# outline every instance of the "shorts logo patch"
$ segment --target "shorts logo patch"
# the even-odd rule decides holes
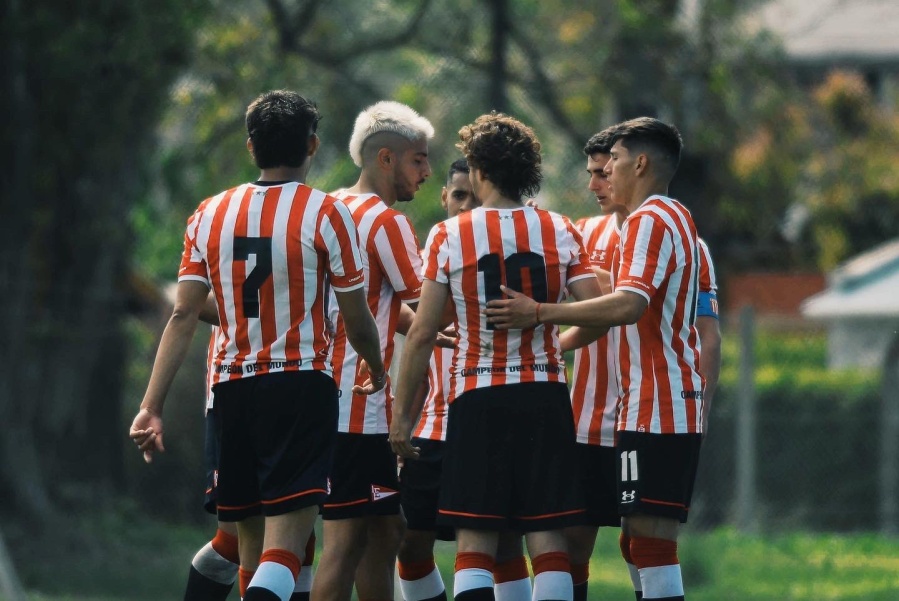
[[[331,483],[330,478],[327,478],[326,483],[326,494],[329,495],[331,494]]]
[[[391,496],[398,494],[398,491],[383,486],[375,485],[371,486],[372,501],[377,501],[382,500]]]
[[[634,489],[630,491],[624,491],[621,493],[622,497],[621,502],[626,503],[635,502],[636,492]]]

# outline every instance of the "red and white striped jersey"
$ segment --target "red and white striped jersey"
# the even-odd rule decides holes
[[[524,382],[566,382],[565,369],[559,346],[558,326],[540,324],[535,328],[523,330],[495,330],[486,321],[485,311],[487,301],[502,298],[501,284],[524,293],[540,302],[558,302],[562,300],[567,285],[579,279],[594,277],[579,234],[569,220],[561,215],[529,207],[502,209],[480,207],[437,224],[431,231],[426,246],[424,277],[449,286],[455,309],[455,326],[460,338],[453,357],[449,402],[463,393],[476,388]]]
[[[712,258],[708,247],[705,241],[701,237],[698,240],[700,251],[699,291],[707,293],[716,293],[718,287]],[[717,313],[717,306],[714,311]]]
[[[617,339],[621,397],[618,430],[668,434],[701,432],[701,410],[703,381],[698,371],[699,355],[698,337],[694,325],[699,287],[699,252],[696,230],[689,211],[675,199],[653,195],[628,217],[622,225],[621,240],[613,259],[613,284],[616,291],[622,290],[642,295],[649,303],[638,323],[615,328],[610,333]]]
[[[218,339],[222,332],[221,328],[215,326],[211,326],[210,339],[207,346],[206,377],[205,379],[206,389],[206,397],[205,410],[207,411],[213,407],[213,398],[212,387],[215,382],[215,357],[219,342]]]
[[[339,191],[336,196],[349,208],[359,233],[361,254],[363,258],[367,299],[379,331],[385,369],[389,369],[393,358],[394,341],[401,303],[418,302],[421,289],[421,263],[419,244],[410,220],[406,215],[386,205],[376,194],[354,195]],[[347,341],[343,321],[337,310],[336,303],[332,302],[331,318],[336,329],[332,359],[334,374],[340,393],[340,408],[338,431],[347,433],[380,434],[387,433],[393,396],[389,380],[385,388],[371,395],[353,394],[352,389],[355,384],[361,385],[368,377],[360,374],[360,357]]]
[[[328,355],[331,337],[326,324],[328,286],[341,290],[351,290],[363,286],[362,259],[352,218],[346,207],[325,193],[300,183],[292,182],[274,185],[243,184],[204,201],[188,221],[179,279],[201,281],[212,288],[222,331],[214,359],[214,382],[280,371],[319,370],[331,375]]]
[[[447,394],[450,389],[450,370],[454,349],[436,347],[433,352],[430,359],[428,373],[428,380],[429,390],[423,406],[420,419],[413,433],[414,437],[445,441],[448,412]]]
[[[619,392],[616,374],[617,364],[611,338],[607,335],[588,345],[575,350],[571,395],[577,441],[584,444],[614,446]],[[620,231],[615,214],[592,217],[578,222],[582,233],[585,248],[589,254],[591,266],[608,271],[612,271],[612,258],[620,239]]]

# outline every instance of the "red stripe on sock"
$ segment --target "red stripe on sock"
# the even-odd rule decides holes
[[[230,534],[220,529],[219,528],[211,541],[212,548],[220,555],[232,563],[239,564],[238,540],[236,536]]]
[[[470,552],[459,552],[456,554],[455,567],[456,572],[466,569],[483,569],[492,572],[494,567],[495,561],[490,555],[484,553]]]
[[[308,540],[305,548],[304,557],[302,564],[305,567],[312,566],[314,561],[315,555],[315,548],[316,538],[314,532],[312,532]]]
[[[399,576],[402,580],[409,581],[419,580],[432,573],[436,566],[434,559],[431,559],[418,562],[410,563],[397,562]]]
[[[642,537],[632,537],[630,546],[630,550],[634,565],[640,568],[658,567],[662,566],[675,565],[679,563],[677,555],[677,542],[665,539]]]
[[[291,552],[283,549],[270,549],[263,552],[260,558],[260,565],[267,561],[281,564],[286,567],[292,572],[295,581],[301,569],[301,563],[298,557]]]
[[[544,553],[532,559],[532,568],[535,576],[541,573],[549,571],[554,571],[570,573],[570,562],[568,554],[563,552],[551,552]]]
[[[519,556],[508,561],[496,564],[493,570],[495,584],[498,584],[520,580],[529,577],[529,574],[526,560],[524,556]]]
[[[245,596],[247,588],[255,573],[255,570],[251,570],[245,569],[241,567],[238,571],[239,594],[242,599]]]
[[[634,563],[631,553],[630,547],[631,541],[631,537],[621,532],[619,538],[619,544],[622,556],[626,562],[633,565]]]
[[[589,563],[582,564],[571,564],[571,572],[572,580],[574,585],[585,583],[589,580]]]

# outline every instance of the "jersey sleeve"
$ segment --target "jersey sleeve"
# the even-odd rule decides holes
[[[188,219],[185,232],[182,256],[178,276],[178,281],[200,281],[210,286],[206,260],[198,245],[197,240],[204,213],[202,209],[205,203]]]
[[[714,267],[711,255],[708,247],[704,240],[698,239],[700,267],[699,272],[699,290],[697,304],[697,316],[706,316],[719,319],[717,293],[717,284]]]
[[[663,282],[667,274],[665,268],[668,263],[672,249],[671,234],[662,222],[649,213],[644,213],[639,215],[633,215],[624,222],[621,234],[621,260],[616,279],[615,290],[625,290],[642,295],[649,303],[655,294],[659,285]]]
[[[443,284],[449,283],[448,270],[448,261],[446,245],[447,238],[445,222],[441,222],[432,227],[428,236],[423,255],[424,260],[423,271],[423,278],[431,280]]]
[[[331,285],[335,291],[344,292],[356,289],[364,286],[363,260],[359,248],[358,233],[349,210],[342,202],[332,202],[323,208],[323,215],[316,236],[316,249],[325,256]]]
[[[418,240],[408,217],[398,212],[385,213],[385,218],[380,224],[373,238],[376,251],[376,258],[385,277],[390,283],[398,297],[404,302],[417,302],[420,296],[422,265]]]
[[[586,278],[596,278],[595,273],[592,268],[589,256],[584,247],[580,232],[566,219],[567,234],[569,259],[568,263],[566,279],[566,285],[570,284],[575,281]]]

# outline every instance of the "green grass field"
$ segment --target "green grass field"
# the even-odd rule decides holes
[[[893,601],[899,598],[899,540],[868,534],[841,535],[796,533],[780,535],[745,536],[727,528],[708,533],[685,531],[679,550],[688,600],[697,601],[819,601],[824,600]],[[126,518],[108,516],[103,519],[80,520],[67,535],[51,547],[14,532],[7,544],[32,601],[106,601],[180,599],[188,564],[195,550],[212,534],[212,529],[147,523],[140,525]],[[630,601],[633,597],[626,571],[618,552],[617,530],[605,529],[600,533],[591,567],[590,599]],[[438,562],[449,590],[452,584],[453,543],[438,543]]]

